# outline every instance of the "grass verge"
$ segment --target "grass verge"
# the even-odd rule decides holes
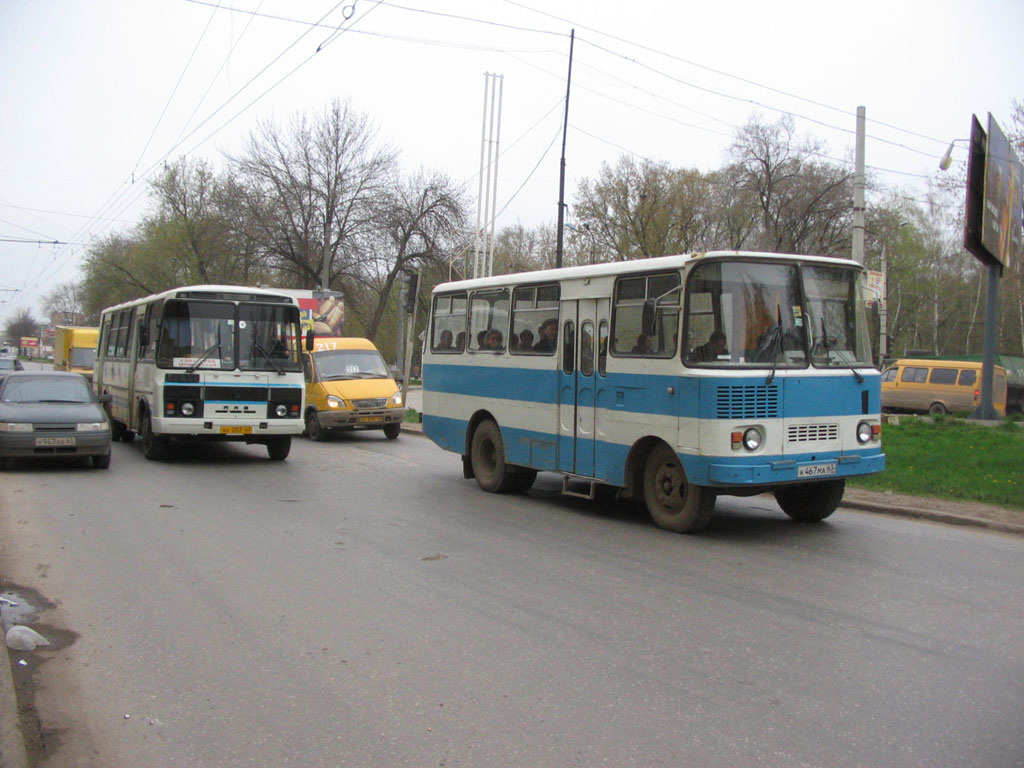
[[[853,487],[904,494],[967,500],[1024,510],[1024,429],[1009,421],[998,427],[983,427],[961,419],[939,419],[932,422],[903,417],[898,424],[883,425],[883,448],[887,458],[885,471],[879,474],[851,479],[847,482]]]

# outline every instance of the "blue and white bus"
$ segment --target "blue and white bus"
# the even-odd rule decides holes
[[[301,331],[298,305],[293,297],[270,290],[237,286],[200,285],[178,288],[102,310],[94,376],[95,393],[111,395],[108,413],[115,439],[131,440],[137,432],[141,437],[145,458],[162,459],[170,441],[241,441],[265,445],[271,460],[286,459],[293,436],[303,433],[304,377],[300,353]]]
[[[784,512],[798,521],[821,521],[841,502],[846,478],[882,471],[879,371],[873,367],[863,294],[864,268],[847,259],[748,252],[709,252],[448,282],[434,288],[427,342],[423,352],[423,430],[440,447],[462,455],[464,475],[492,493],[528,490],[540,470],[562,474],[564,494],[581,479],[591,499],[600,486],[610,486],[624,497],[643,498],[655,524],[675,532],[697,531],[711,519],[717,495],[750,495],[771,490]]]

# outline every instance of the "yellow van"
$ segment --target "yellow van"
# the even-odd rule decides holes
[[[883,411],[918,413],[941,415],[952,413],[971,412],[981,403],[982,363],[951,360],[932,360],[909,358],[899,359],[881,374],[881,401]],[[1007,374],[1005,367],[994,366],[993,407],[1002,417],[1006,414]]]
[[[302,352],[306,385],[306,401],[305,422],[307,437],[317,441],[325,440],[331,430],[382,429],[389,440],[399,436],[405,412],[401,390],[374,344],[369,339],[352,337],[316,337],[312,350]]]

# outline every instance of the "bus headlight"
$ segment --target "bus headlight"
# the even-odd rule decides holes
[[[328,407],[333,408],[345,408],[346,406],[345,401],[341,398],[334,395],[328,395],[326,400]]]
[[[755,427],[751,427],[741,432],[737,430],[731,433],[731,442],[733,450],[738,450],[742,448],[752,452],[757,450],[761,447],[763,440],[763,435],[760,429]]]
[[[189,417],[194,415],[195,411],[195,407],[193,403],[189,402],[186,402],[181,405],[180,410],[182,416]]]
[[[275,415],[280,418],[285,418],[288,414],[288,406],[283,403],[278,403],[275,408]]]
[[[399,390],[392,396],[391,401],[391,405],[397,407],[403,404],[402,392]]]
[[[858,442],[862,444],[866,444],[874,439],[880,439],[881,426],[872,424],[866,421],[858,422],[856,434]]]

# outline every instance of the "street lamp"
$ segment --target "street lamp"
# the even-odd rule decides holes
[[[940,160],[938,166],[940,170],[947,171],[951,165],[952,161],[952,153],[955,143],[960,142],[969,142],[969,139],[953,139]]]

